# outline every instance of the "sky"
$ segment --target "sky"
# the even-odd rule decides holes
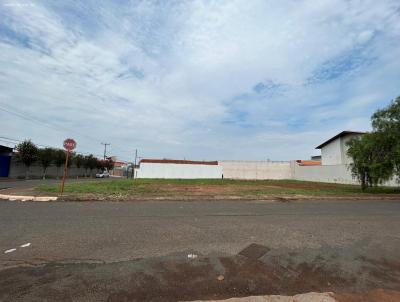
[[[348,0],[282,1],[262,0],[124,1],[120,0],[72,1],[39,1],[0,0],[0,141],[4,144],[27,139],[44,146],[62,147],[63,140],[69,136],[77,140],[77,151],[102,156],[104,142],[110,143],[106,155],[114,155],[123,160],[132,160],[136,148],[140,157],[203,160],[280,160],[307,159],[319,153],[314,147],[343,130],[370,131],[370,116],[377,109],[386,106],[400,94],[400,2],[396,0]]]

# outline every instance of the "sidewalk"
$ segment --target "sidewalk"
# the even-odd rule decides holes
[[[224,300],[210,300],[202,301],[198,300],[192,302],[337,302],[337,300],[333,298],[333,293],[311,293],[301,294],[293,296],[270,295],[264,296],[252,296],[240,298],[232,298]]]

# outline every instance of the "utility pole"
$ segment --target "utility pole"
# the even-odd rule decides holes
[[[100,144],[104,145],[104,161],[106,158],[106,153],[107,145],[110,145],[110,143],[102,143]]]
[[[132,173],[132,178],[135,179],[135,170],[137,162],[137,149],[135,149],[135,154],[134,165]]]

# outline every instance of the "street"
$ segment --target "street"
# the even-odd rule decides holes
[[[400,203],[392,201],[309,201],[284,203],[252,201],[246,202],[143,202],[121,203],[104,202],[82,203],[74,202],[38,203],[1,201],[0,206],[0,243],[1,249],[0,300],[14,299],[18,294],[15,290],[28,283],[38,269],[54,277],[42,279],[46,286],[23,291],[25,299],[44,296],[48,287],[58,291],[57,299],[77,294],[96,300],[93,294],[78,288],[65,292],[62,284],[84,279],[92,286],[126,278],[126,274],[136,280],[139,273],[146,272],[161,282],[154,271],[156,265],[160,266],[157,271],[168,272],[173,262],[175,273],[185,265],[185,282],[202,281],[207,289],[203,292],[187,292],[187,298],[196,298],[215,295],[207,277],[221,270],[226,273],[227,265],[222,259],[227,259],[238,271],[251,268],[248,273],[255,279],[253,287],[249,289],[248,278],[237,280],[236,288],[244,287],[247,291],[217,290],[217,296],[241,295],[280,290],[288,292],[309,290],[310,284],[312,290],[366,290],[376,287],[400,289],[400,267],[398,261],[400,250]],[[286,285],[298,280],[299,269],[307,265],[310,270],[315,272],[315,265],[323,276],[341,276],[328,282],[319,280],[290,287],[282,287],[282,277],[271,287],[257,286],[257,282],[269,275],[259,267],[267,266],[268,271],[278,262],[285,270]],[[203,280],[195,279],[191,270],[197,267],[187,259],[189,254],[195,255],[197,261],[208,264],[209,270]],[[125,284],[112,289],[106,289],[107,294],[132,290],[138,287],[145,288],[146,280],[139,284]],[[159,301],[172,301],[181,297],[179,293],[167,290]],[[243,254],[248,261],[258,261],[245,264],[239,254],[245,247],[249,248]],[[157,281],[152,280],[147,286],[155,286]],[[315,278],[314,272],[308,277]],[[87,264],[92,266],[88,272]]]

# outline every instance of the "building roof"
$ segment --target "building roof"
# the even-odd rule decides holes
[[[321,161],[319,160],[296,160],[296,162],[297,162],[299,166],[312,166],[321,165]]]
[[[320,149],[333,141],[339,138],[344,136],[357,134],[360,135],[364,134],[367,132],[351,131],[342,131],[333,137],[324,142],[318,146],[317,145],[316,149]]]
[[[1,145],[0,146],[0,153],[12,153],[13,149],[13,148],[7,146]]]
[[[114,167],[118,167],[125,166],[129,163],[122,161],[114,161]]]
[[[172,164],[185,164],[204,165],[218,165],[218,161],[198,161],[180,160],[160,159],[143,159],[140,161],[140,165],[142,163],[153,163]]]

